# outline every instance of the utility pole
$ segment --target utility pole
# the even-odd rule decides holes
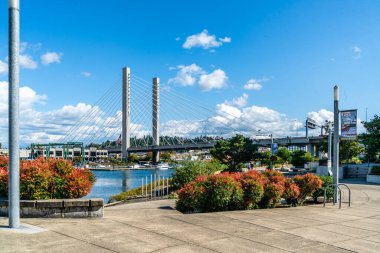
[[[333,148],[334,152],[333,163],[333,173],[334,193],[334,203],[337,203],[337,186],[339,183],[339,90],[338,86],[335,86],[334,89],[334,137]]]
[[[19,39],[20,35],[19,33],[20,29],[19,24],[19,0],[9,0],[9,69],[8,73],[9,83],[9,99],[8,103],[9,121],[9,177],[8,181],[9,189],[8,195],[9,207],[8,211],[9,221],[9,228],[20,228],[20,186],[19,163],[20,150],[19,149]]]

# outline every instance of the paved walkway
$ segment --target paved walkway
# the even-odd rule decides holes
[[[380,186],[372,185],[351,184],[353,199],[353,205],[349,209],[345,203],[340,211],[337,207],[329,206],[325,208],[319,205],[295,208],[284,208],[248,211],[240,211],[185,215],[178,212],[174,209],[174,201],[164,200],[121,205],[105,208],[105,219],[22,219],[23,223],[39,226],[48,230],[37,234],[20,234],[8,231],[0,231],[0,252],[136,252],[281,252],[380,252]],[[7,219],[0,217],[0,225],[6,224]]]

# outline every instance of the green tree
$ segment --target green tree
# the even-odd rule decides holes
[[[359,138],[365,146],[367,157],[370,161],[376,161],[377,157],[380,152],[380,117],[376,114],[373,119],[372,119],[368,122],[362,122],[366,130],[366,133],[360,134]]]
[[[297,150],[292,153],[292,157],[291,160],[293,165],[297,167],[303,167],[305,163],[310,162],[314,160],[313,156],[308,152],[301,150]]]
[[[167,162],[171,161],[171,157],[172,153],[170,152],[160,152],[160,160]]]
[[[210,152],[215,159],[228,166],[228,171],[232,172],[239,171],[244,162],[250,162],[254,157],[256,151],[257,153],[257,145],[253,144],[252,140],[241,135],[237,135],[227,140],[219,140],[214,147]]]
[[[358,156],[364,149],[357,141],[343,140],[345,141],[341,141],[339,147],[339,153],[341,164],[344,160],[347,163],[354,157]]]
[[[136,154],[132,153],[128,155],[128,161],[131,162],[137,162],[138,160],[138,156]]]
[[[291,158],[291,153],[286,147],[282,147],[278,149],[277,155],[281,160],[281,164],[283,169],[284,164],[290,162]]]

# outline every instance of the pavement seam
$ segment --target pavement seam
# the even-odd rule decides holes
[[[72,239],[86,243],[103,249],[113,252],[117,253],[121,253],[121,252],[110,249],[103,246],[99,245],[96,244],[82,239],[76,238],[72,236],[53,230],[49,229],[48,230],[60,235],[62,235]]]
[[[210,230],[216,232],[226,234],[226,235],[238,238],[260,244],[274,248],[282,250],[289,252],[293,252],[286,249],[279,247],[268,244],[262,242],[256,241],[246,238],[238,236],[214,229],[199,225],[186,221],[179,219],[177,219],[172,217],[164,216],[167,218],[175,220],[189,224],[195,226]]]
[[[233,218],[219,214],[220,215],[224,217],[225,217],[237,220],[248,223],[259,226],[281,232],[294,236],[305,239],[319,243],[327,245],[338,248],[342,249],[347,250],[347,249],[328,243],[315,240],[313,240],[294,234],[290,233],[286,231],[280,229],[272,228],[263,225],[259,225],[248,221],[241,220],[236,218]],[[307,227],[309,226],[302,226],[300,227],[296,227],[291,229],[295,229]],[[301,249],[296,249],[299,250],[304,248],[299,248]],[[341,241],[345,241],[347,240],[343,240]],[[356,251],[351,251],[353,252],[355,252]],[[310,226],[310,227],[314,227],[312,226]],[[348,235],[343,235],[346,236]],[[339,242],[341,242],[340,240]],[[352,250],[348,250],[350,251]]]
[[[157,231],[152,231],[148,229],[143,228],[133,225],[130,224],[125,222],[117,221],[109,218],[105,218],[111,220],[118,223],[122,224],[138,229],[148,232],[153,233],[157,235],[164,236],[168,238],[182,242],[186,244],[193,245],[209,250],[215,252],[222,253],[222,252],[206,247],[205,247],[201,245],[196,243],[190,242],[183,240],[170,236],[169,236],[165,234],[156,232]]]

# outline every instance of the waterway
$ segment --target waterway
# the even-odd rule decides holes
[[[104,198],[104,203],[108,203],[109,197],[112,195],[135,188],[140,187],[142,178],[145,183],[145,178],[148,177],[148,184],[150,181],[150,177],[154,178],[156,176],[165,177],[170,177],[174,170],[172,169],[163,170],[153,169],[140,169],[136,170],[124,170],[116,171],[96,170],[92,170],[92,171],[96,177],[96,181],[91,191],[85,198]]]

